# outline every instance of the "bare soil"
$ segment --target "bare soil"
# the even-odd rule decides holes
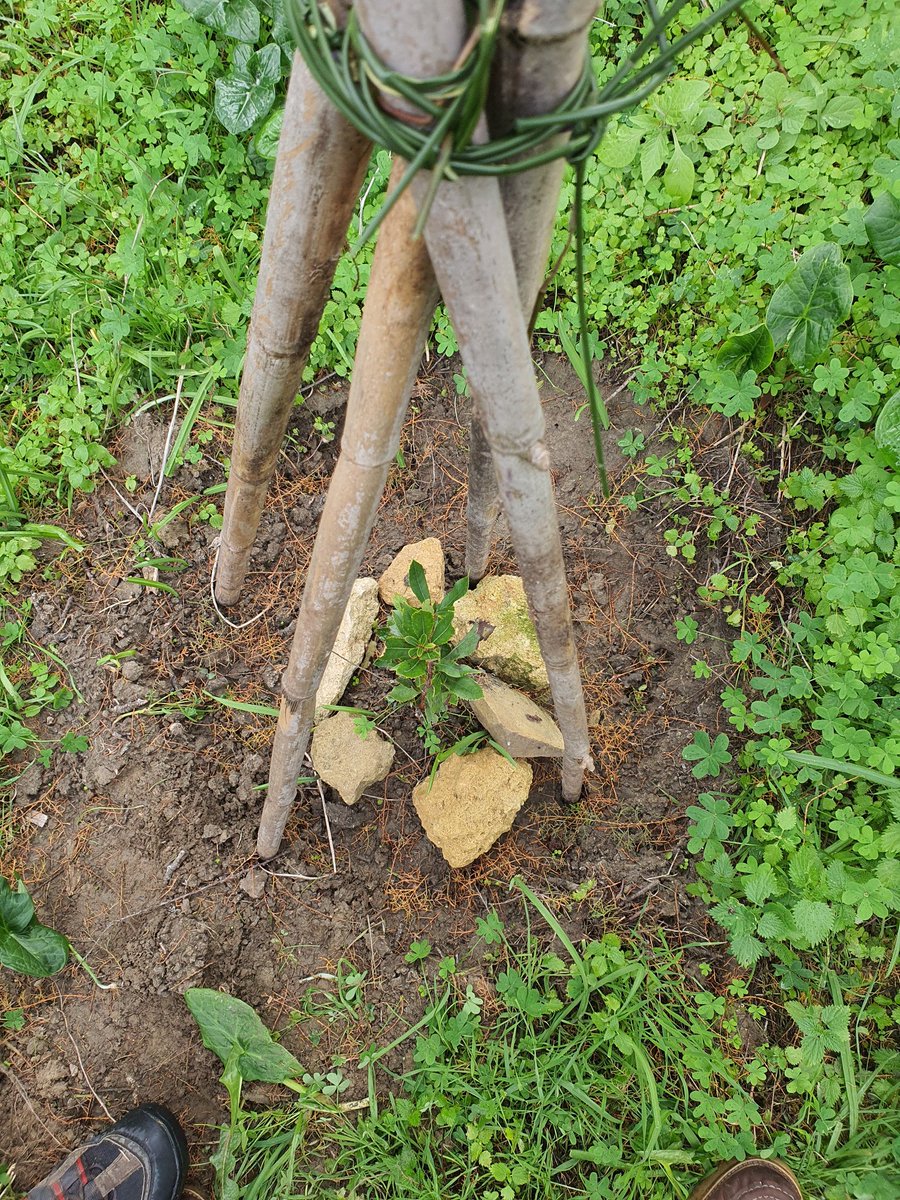
[[[80,500],[68,525],[89,547],[84,557],[58,565],[31,594],[33,639],[56,648],[85,699],[45,719],[46,737],[74,728],[91,742],[85,754],[57,753],[48,769],[31,768],[17,785],[15,839],[2,873],[23,875],[43,920],[64,932],[115,990],[100,991],[75,967],[53,980],[31,982],[0,971],[0,1006],[25,1008],[25,1027],[5,1035],[0,1078],[0,1159],[17,1163],[19,1184],[29,1187],[77,1140],[141,1100],[164,1101],[184,1118],[199,1165],[225,1112],[218,1064],[204,1048],[181,995],[188,986],[224,988],[255,1006],[269,1026],[283,1029],[312,987],[327,988],[342,959],[367,973],[368,1040],[388,1038],[417,1010],[419,969],[403,959],[412,940],[426,936],[439,955],[462,951],[472,939],[476,916],[497,905],[514,932],[521,911],[507,884],[516,873],[557,904],[574,934],[662,929],[672,945],[703,937],[704,911],[685,894],[685,809],[699,789],[680,753],[696,727],[716,728],[725,642],[688,647],[675,639],[674,620],[695,610],[695,588],[713,564],[702,552],[692,569],[665,552],[665,503],[651,498],[632,513],[620,501],[637,483],[632,462],[615,447],[624,430],[641,430],[652,450],[662,434],[658,415],[634,405],[624,388],[612,395],[608,456],[614,499],[600,502],[588,418],[573,419],[584,393],[566,362],[547,357],[539,370],[597,766],[579,806],[561,805],[555,765],[537,762],[533,790],[511,833],[472,867],[451,871],[421,831],[409,796],[428,768],[410,716],[395,717],[389,731],[400,747],[392,774],[353,809],[313,786],[305,789],[259,900],[241,889],[250,867],[273,722],[218,706],[206,693],[275,705],[302,582],[338,441],[322,443],[312,419],[340,421],[343,391],[325,386],[297,411],[264,522],[238,623],[263,613],[253,625],[233,630],[213,610],[208,585],[216,533],[192,505],[162,530],[163,544],[141,544],[140,523],[119,497],[144,510],[152,501],[167,429],[162,417],[146,413],[119,435],[113,483]],[[436,363],[421,376],[363,572],[378,575],[405,542],[434,534],[443,541],[451,580],[464,569],[467,400],[456,396],[449,366]],[[336,1053],[352,1078],[361,1044],[347,1033],[301,1022],[284,1040],[311,1070],[329,1069]],[[228,437],[212,424],[204,458],[163,484],[157,516],[222,479]],[[184,570],[159,575],[178,595],[126,582],[146,555],[182,558]],[[376,709],[393,681],[369,665],[344,701]],[[728,427],[705,425],[695,435],[728,474]],[[492,570],[516,571],[502,521]],[[695,680],[691,662],[708,656],[713,679]],[[696,614],[706,634],[722,635],[711,612]],[[333,872],[326,809],[337,867]]]

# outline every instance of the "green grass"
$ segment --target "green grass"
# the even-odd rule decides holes
[[[224,1192],[260,1200],[277,1195],[412,1200],[558,1200],[575,1195],[597,1200],[665,1200],[682,1196],[719,1161],[760,1152],[788,1159],[810,1194],[829,1200],[888,1200],[900,1185],[896,1137],[900,1131],[900,1059],[885,1028],[868,1027],[865,1048],[858,1057],[850,1050],[861,1024],[852,1025],[835,978],[832,1007],[821,1012],[799,1004],[788,1022],[746,992],[746,982],[738,975],[718,995],[696,986],[696,953],[625,942],[613,934],[575,947],[545,904],[523,887],[528,934],[514,947],[495,913],[480,921],[471,959],[428,961],[428,943],[416,943],[408,957],[423,964],[424,1017],[387,1047],[371,1047],[359,1056],[359,1069],[369,1084],[364,1112],[340,1111],[321,1095],[322,1079],[305,1077],[311,1089],[294,1105],[239,1116],[236,1142],[242,1147]],[[352,1038],[361,1005],[345,1005],[339,980],[331,1007],[319,1001],[296,1019],[341,1021]],[[400,1077],[384,1069],[384,1060],[398,1051],[411,1051],[412,1064]],[[328,1076],[335,1099],[348,1084],[351,1073],[345,1064]],[[791,1063],[801,1063],[813,1077],[810,1088],[799,1087]]]
[[[588,1160],[562,1170],[552,1122],[574,1121],[584,1147],[593,1120],[607,1157],[618,1152],[616,1195],[676,1193],[718,1153],[775,1145],[827,1199],[871,1195],[897,1144],[896,1090],[875,1052],[899,1017],[896,983],[900,897],[900,708],[900,536],[896,446],[875,439],[875,420],[900,387],[900,267],[881,260],[865,223],[870,204],[900,193],[900,31],[890,0],[796,0],[752,12],[774,55],[735,18],[691,49],[676,76],[636,114],[615,124],[588,176],[586,268],[593,337],[608,368],[630,372],[634,399],[675,415],[662,447],[624,438],[636,485],[618,500],[633,511],[651,494],[671,500],[666,547],[693,570],[708,546],[718,560],[674,631],[695,656],[694,674],[724,676],[720,725],[685,738],[696,777],[716,783],[690,808],[689,848],[698,866],[692,888],[706,900],[742,970],[709,994],[688,983],[676,955],[612,944],[553,963],[540,949],[497,942],[494,986],[515,970],[544,1005],[557,995],[563,1007],[535,1019],[506,987],[490,1020],[474,1008],[461,970],[445,970],[418,1041],[416,1066],[399,1095],[360,1124],[313,1125],[312,1144],[335,1157],[334,1180],[373,1173],[384,1196],[418,1194],[411,1151],[454,1188],[470,1168],[483,1191],[567,1186]],[[180,389],[181,414],[167,468],[201,458],[211,406],[233,409],[258,260],[270,169],[255,136],[226,134],[213,113],[214,81],[229,71],[235,45],[210,34],[176,3],[86,1],[61,13],[57,0],[7,1],[0,9],[0,65],[6,85],[0,117],[0,401],[0,587],[13,599],[34,568],[40,541],[59,539],[58,512],[112,463],[107,444],[117,425],[148,404],[168,414]],[[853,283],[853,306],[814,360],[799,368],[784,349],[740,372],[716,357],[725,338],[757,328],[802,251],[826,243],[836,247]],[[52,662],[17,635],[4,646],[0,728],[6,750],[37,750],[26,721],[67,691]],[[306,375],[350,371],[371,257],[343,258]],[[565,259],[536,330],[544,348],[566,350],[575,321],[573,264]],[[630,0],[608,0],[591,35],[601,75],[633,34],[638,6]],[[766,1010],[772,1037],[748,1059],[728,1026],[742,986]],[[694,433],[697,420],[729,420],[737,473],[712,478]],[[784,545],[762,540],[767,518],[730,484],[748,472],[778,505]],[[253,1144],[284,1152],[279,1115],[260,1114]],[[376,212],[388,169],[378,153],[358,225]],[[704,1054],[722,1065],[721,1073],[679,1069],[679,1055]],[[591,995],[585,1022],[564,991],[576,976]],[[432,337],[439,354],[456,350],[451,326],[439,314]],[[507,1068],[514,1098],[488,1118],[475,1107],[495,1103]],[[731,646],[709,636],[714,610],[735,630]],[[567,240],[568,182],[554,242],[554,258]],[[495,1178],[516,1157],[527,1165],[528,1181]],[[151,526],[134,561],[158,561]],[[468,1162],[486,1123],[485,1164]],[[649,1005],[628,994],[640,969]],[[418,1126],[403,1104],[431,1104]],[[263,4],[260,44],[273,33]]]

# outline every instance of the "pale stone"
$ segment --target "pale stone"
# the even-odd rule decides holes
[[[438,538],[431,537],[416,543],[408,544],[400,550],[378,581],[379,595],[385,604],[392,605],[397,594],[416,606],[418,602],[409,586],[408,574],[411,563],[416,560],[423,568],[432,602],[436,603],[443,598],[445,590],[445,563],[443,549]]]
[[[339,702],[350,680],[362,661],[372,636],[373,626],[378,614],[378,584],[374,578],[359,578],[354,582],[349,600],[332,650],[316,695],[316,718],[326,715],[326,706],[335,704]]]
[[[313,732],[311,744],[311,757],[314,769],[320,778],[337,792],[345,803],[355,805],[367,788],[385,778],[392,766],[395,746],[372,729],[363,737],[357,732],[352,714],[340,711],[319,724]]]
[[[530,617],[521,577],[505,575],[496,577],[485,577],[476,588],[456,602],[454,614],[454,642],[461,640],[473,623],[477,623],[482,637],[470,658],[507,683],[539,695],[549,692],[549,681],[533,624]]]
[[[267,883],[267,877],[266,872],[259,868],[253,867],[244,875],[239,884],[240,889],[253,899],[260,899],[265,891]]]
[[[490,675],[483,673],[476,677],[484,695],[481,699],[469,701],[476,717],[485,730],[515,758],[562,757],[564,752],[563,737],[557,725],[548,713],[523,694]]]
[[[468,865],[485,852],[509,829],[528,796],[532,779],[532,768],[526,763],[512,763],[491,748],[484,748],[473,754],[462,756],[452,755],[441,763],[433,779],[424,780],[413,790],[413,802],[427,837],[439,849],[450,866],[456,868]]]

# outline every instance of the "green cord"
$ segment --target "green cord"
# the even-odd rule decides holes
[[[576,294],[579,317],[581,352],[584,369],[584,383],[590,407],[596,459],[601,490],[604,499],[609,496],[609,489],[601,431],[609,428],[610,421],[606,407],[593,376],[593,362],[590,348],[589,331],[584,282],[583,191],[587,162],[583,159],[575,164],[575,243],[576,265]]]
[[[674,42],[667,41],[666,30],[690,0],[674,0],[660,12],[655,0],[644,0],[650,26],[609,80],[599,86],[588,54],[580,81],[553,112],[518,120],[507,135],[476,146],[470,142],[486,101],[494,49],[506,0],[470,0],[480,32],[463,62],[454,70],[426,80],[404,76],[384,65],[364,37],[354,9],[350,9],[345,29],[339,29],[329,8],[318,0],[290,0],[287,14],[299,50],[324,94],[356,129],[370,140],[408,162],[407,170],[355,244],[354,253],[370,239],[418,170],[433,170],[432,185],[420,210],[415,234],[422,232],[438,182],[470,175],[501,176],[533,169],[564,156],[575,167],[575,229],[576,283],[581,345],[601,488],[604,497],[609,496],[601,432],[610,425],[607,411],[593,378],[584,278],[583,192],[586,162],[601,141],[611,116],[635,107],[661,85],[684,49],[734,12],[746,0],[726,0]],[[402,97],[429,119],[425,127],[412,125],[390,115],[380,106],[379,97],[385,94]]]

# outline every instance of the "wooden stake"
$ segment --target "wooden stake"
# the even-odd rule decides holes
[[[587,53],[586,33],[596,9],[595,0],[534,0],[507,8],[497,45],[487,107],[488,126],[492,139],[508,134],[517,118],[552,112],[578,83]],[[545,276],[565,161],[557,160],[534,170],[500,178],[500,189],[515,267],[522,314],[529,324]],[[474,410],[471,423],[467,515],[466,571],[471,581],[480,580],[487,570],[493,532],[500,505],[495,472],[482,425],[483,400],[473,391]]]
[[[344,119],[321,92],[298,53],[294,60],[268,208],[260,269],[241,384],[215,583],[216,600],[225,607],[237,604],[271,479],[311,345],[316,335],[371,150],[370,144]]]
[[[282,681],[282,701],[270,767],[269,784],[258,836],[258,853],[266,859],[277,852],[296,792],[315,712],[315,696],[365,550],[390,467],[399,448],[401,428],[437,298],[436,286],[424,240],[410,240],[417,210],[408,192],[398,201],[381,228],[369,280],[341,448],[316,537],[287,668]],[[399,162],[394,171],[395,182],[403,165]]]

